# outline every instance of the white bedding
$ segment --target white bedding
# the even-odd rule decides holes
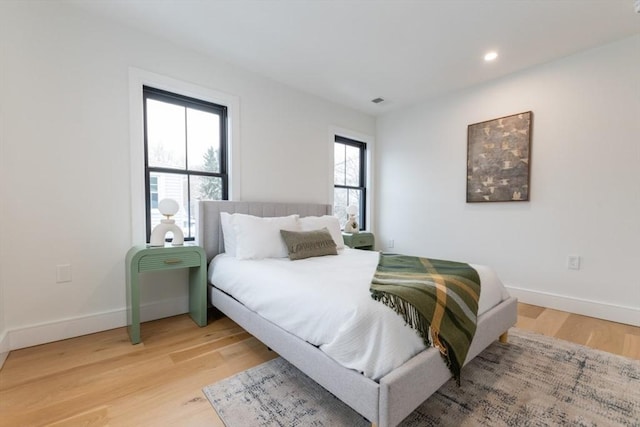
[[[287,258],[272,258],[257,260],[240,260],[225,254],[220,254],[212,260],[209,269],[209,279],[212,284],[229,294],[259,315],[304,340],[315,345],[343,366],[354,369],[373,379],[377,380],[425,348],[421,338],[391,309],[370,297],[369,286],[377,265],[379,253],[345,248],[336,256],[325,256],[292,261]],[[508,293],[494,272],[488,266],[472,265],[478,271],[481,281],[481,290],[478,315],[482,314],[508,297]]]

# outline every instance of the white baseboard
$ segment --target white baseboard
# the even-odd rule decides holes
[[[10,350],[9,339],[9,335],[6,331],[2,331],[2,333],[0,336],[0,369],[2,369],[2,367],[8,355]]]
[[[0,337],[0,368],[2,367],[10,350],[14,350],[61,340],[126,326],[126,308],[116,310],[29,326],[6,331]],[[581,299],[550,293],[529,290],[512,286],[507,286],[508,291],[521,302],[603,319],[636,326],[640,326],[640,309]],[[141,306],[141,321],[147,321],[182,314],[188,312],[188,296],[150,303]]]
[[[5,339],[8,343],[8,350],[14,350],[89,334],[126,326],[126,308],[116,310],[71,318],[19,328],[8,331]],[[189,311],[188,296],[145,304],[140,307],[140,316],[142,321],[147,321],[182,314]]]
[[[511,286],[506,286],[511,295],[517,298],[521,302],[530,304],[583,315],[635,326],[640,326],[640,308],[623,306],[566,296],[551,293],[529,290]]]

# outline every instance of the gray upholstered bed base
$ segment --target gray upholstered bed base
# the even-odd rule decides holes
[[[370,421],[382,427],[395,426],[447,381],[451,374],[436,349],[430,348],[417,355],[376,382],[352,370],[340,365],[316,347],[302,340],[263,318],[217,288],[210,286],[212,304],[246,330]],[[209,260],[223,250],[222,235],[219,223],[219,212],[238,212],[261,216],[279,216],[298,213],[302,216],[327,214],[331,211],[329,205],[261,203],[255,202],[199,201],[198,241],[205,249]],[[517,322],[517,302],[515,298],[509,298],[479,317],[477,331],[467,357],[468,362]]]

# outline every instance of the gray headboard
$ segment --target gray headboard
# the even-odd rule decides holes
[[[196,219],[197,231],[196,242],[203,247],[207,255],[207,262],[218,254],[224,252],[224,244],[220,222],[220,212],[240,213],[263,217],[274,217],[298,214],[302,217],[307,216],[315,216],[330,215],[332,211],[331,205],[323,204],[299,203],[241,202],[229,201],[199,201],[197,206]]]

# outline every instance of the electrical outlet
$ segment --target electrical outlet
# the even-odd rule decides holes
[[[71,282],[72,280],[72,272],[71,265],[69,264],[66,264],[62,265],[57,265],[56,268],[56,282],[59,283]]]
[[[389,240],[388,241],[387,248],[391,249],[394,248],[394,241],[395,240],[391,239]]]
[[[579,255],[569,255],[567,259],[567,264],[569,269],[575,270],[579,270],[580,269],[581,259]]]

